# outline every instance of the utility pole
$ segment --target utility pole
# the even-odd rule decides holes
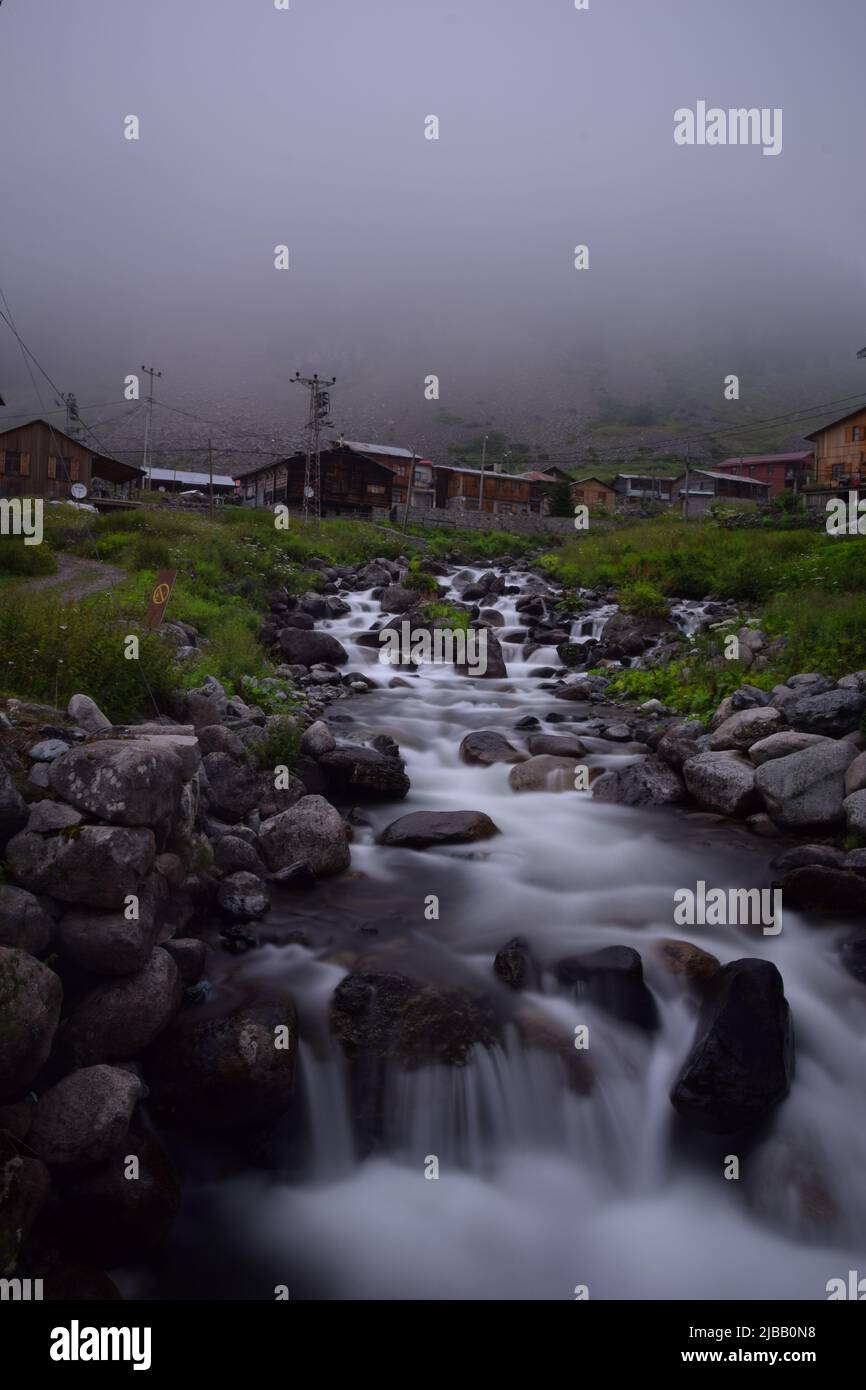
[[[407,485],[406,497],[404,505],[403,524],[403,532],[407,530],[408,514],[412,490],[414,484],[415,466],[417,456],[413,446],[413,450]]]
[[[479,512],[483,510],[483,501],[484,475],[486,456],[486,450],[488,438],[486,434],[483,439],[481,467],[481,473],[479,491]]]
[[[686,467],[685,499],[683,513],[683,519],[687,521],[689,518],[689,499],[690,477],[690,440],[687,444]]]
[[[145,433],[143,457],[144,479],[144,485],[146,489],[151,487],[151,482],[148,471],[149,443],[152,424],[152,414],[154,401],[153,394],[153,385],[154,377],[160,378],[162,373],[153,368],[142,365],[141,370],[150,377],[149,393],[146,399],[148,407],[145,419]]]
[[[76,395],[71,392],[66,395],[62,395],[56,404],[65,406],[66,414],[65,433],[76,440],[80,435],[79,418]]]
[[[330,407],[330,386],[336,382],[336,376],[329,381],[320,379],[317,373],[310,378],[303,378],[297,370],[293,381],[308,388],[310,395],[306,435],[306,457],[303,496],[303,518],[306,523],[312,515],[317,522],[321,520],[321,463],[320,432],[322,426],[329,423],[328,418]]]
[[[208,443],[209,480],[209,510],[210,520],[213,521],[214,511],[213,469],[212,441],[209,436]]]

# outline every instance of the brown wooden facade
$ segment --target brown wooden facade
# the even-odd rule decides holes
[[[390,508],[392,504],[393,470],[368,455],[360,454],[344,445],[322,451],[321,457],[321,515],[369,515],[374,508]],[[306,455],[300,452],[292,456],[246,473],[238,482],[244,505],[266,507],[282,504],[293,510],[302,510]]]
[[[575,480],[571,485],[570,490],[572,501],[576,504],[582,504],[592,508],[605,508],[610,511],[614,510],[619,500],[616,490],[608,484],[594,477],[586,477]]]
[[[866,476],[866,408],[862,408],[839,419],[806,436],[810,442],[815,444],[815,481],[818,486],[858,487]]]
[[[41,419],[37,419],[16,427],[0,431],[0,497],[10,498],[30,496],[61,500],[70,499],[72,484],[79,483],[88,488],[88,495],[111,494],[126,491],[143,477],[142,470],[101,454]]]

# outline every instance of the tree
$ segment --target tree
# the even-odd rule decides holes
[[[547,495],[547,514],[554,517],[568,517],[573,515],[574,511],[569,482],[560,479],[549,491]]]

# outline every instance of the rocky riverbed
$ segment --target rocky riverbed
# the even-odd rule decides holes
[[[668,619],[641,620],[619,611],[607,593],[582,593],[577,611],[529,563],[438,567],[442,596],[486,636],[488,670],[475,678],[459,667],[380,664],[381,628],[428,626],[402,563],[384,561],[323,572],[320,593],[272,595],[260,637],[279,664],[273,686],[295,691],[303,733],[293,766],[258,769],[249,756],[271,720],[209,679],[149,722],[114,728],[83,692],[63,712],[6,700],[0,719],[0,1162],[0,1235],[4,1268],[46,1280],[46,1296],[271,1297],[278,1284],[300,1297],[569,1297],[578,1283],[598,1297],[818,1297],[866,1231],[866,1204],[856,1177],[866,1151],[856,1120],[866,1087],[858,1059],[866,1013],[865,850],[845,847],[866,834],[866,672],[835,681],[807,672],[768,693],[747,682],[773,655],[770,641],[750,626],[740,632],[744,682],[705,726],[651,703],[631,710],[608,701],[606,669],[671,660],[699,627],[727,616],[720,604],[675,604]],[[785,912],[779,935],[726,918],[677,929],[673,895],[702,881],[726,890],[779,888]],[[188,655],[200,639],[177,623],[165,635]],[[731,1153],[742,1163],[736,1182],[724,1174]]]

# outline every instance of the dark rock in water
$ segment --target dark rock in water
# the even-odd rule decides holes
[[[479,661],[486,661],[486,666],[483,672],[479,672],[474,665],[462,665],[455,663],[454,669],[457,674],[492,679],[501,679],[507,677],[507,668],[498,637],[489,629],[483,626],[476,636]]]
[[[474,764],[491,765],[497,763],[515,763],[523,761],[526,755],[515,747],[500,733],[488,730],[481,730],[466,735],[460,745],[460,757],[467,763]]]
[[[214,863],[221,873],[229,875],[242,871],[260,875],[264,874],[264,866],[254,846],[246,840],[231,834],[225,834],[219,838],[214,847]]]
[[[199,982],[204,972],[206,955],[206,946],[203,940],[196,938],[177,937],[163,943],[162,949],[173,959],[180,975],[182,984],[186,988]]]
[[[684,761],[682,772],[688,792],[703,810],[726,816],[743,816],[758,809],[758,796],[755,786],[755,768],[739,753],[704,751]],[[776,819],[772,809],[768,806],[771,815]]]
[[[554,711],[545,714],[544,719],[547,723],[559,724],[572,722],[575,716],[561,712]]]
[[[798,730],[839,738],[857,729],[866,706],[866,696],[854,689],[837,689],[818,694],[809,693],[809,687],[804,687],[806,693],[801,695],[798,689],[796,698],[786,702],[784,712],[791,727]]]
[[[844,941],[841,948],[841,959],[846,970],[856,979],[860,982],[866,984],[866,936],[861,935],[852,937]]]
[[[845,852],[830,845],[817,844],[796,846],[782,852],[771,861],[770,867],[785,872],[807,866],[818,865],[826,867],[842,868],[845,857]]]
[[[625,767],[605,773],[591,784],[593,797],[601,801],[629,805],[658,805],[682,802],[685,798],[685,790],[681,779],[674,769],[655,757],[648,757],[642,761],[629,764]]]
[[[641,958],[638,952],[629,947],[611,946],[576,956],[566,957],[558,962],[555,969],[556,977],[561,984],[572,986],[575,998],[583,998],[616,1018],[647,1030],[654,1030],[658,1025],[657,1009],[652,995],[644,982]]]
[[[317,876],[340,873],[350,865],[350,852],[346,827],[336,808],[322,797],[310,795],[302,798],[294,807],[271,818],[262,824],[259,837],[259,847],[263,859],[273,873],[305,860]]]
[[[496,953],[493,966],[494,972],[506,985],[515,990],[538,986],[540,979],[540,972],[537,964],[532,955],[528,943],[522,938],[514,937]]]
[[[420,811],[406,815],[388,825],[380,837],[380,843],[404,848],[421,849],[432,846],[471,842],[492,837],[501,832],[486,813],[475,811],[437,812],[426,812]]]
[[[405,797],[411,787],[402,759],[381,752],[377,749],[353,744],[344,744],[321,756],[318,765],[325,773],[329,784],[335,791],[388,800]]]
[[[323,662],[334,665],[342,665],[348,661],[348,654],[340,642],[328,633],[317,631],[310,632],[286,627],[279,633],[278,642],[281,650],[287,662],[310,667],[317,663]]]
[[[116,1067],[99,1065],[74,1071],[39,1097],[28,1139],[28,1147],[51,1168],[73,1169],[104,1161],[117,1154],[126,1140],[132,1115],[143,1088],[140,1079],[129,1071]]]
[[[670,1094],[675,1110],[692,1125],[709,1133],[726,1134],[750,1129],[762,1122],[789,1092],[794,1066],[793,1030],[781,974],[771,962],[746,957],[726,965],[719,973],[701,1011],[693,1048]]]
[[[586,755],[587,750],[581,740],[576,735],[559,735],[533,734],[528,740],[527,746],[531,755],[536,756],[548,755],[555,757],[580,758]]]
[[[285,888],[309,888],[315,885],[315,875],[309,863],[303,860],[299,860],[279,870],[270,876],[270,881],[277,886]]]
[[[270,896],[267,886],[255,873],[240,871],[231,875],[220,884],[217,895],[217,906],[229,918],[238,921],[263,917],[270,908]]]
[[[182,1129],[227,1130],[267,1122],[282,1112],[292,1099],[298,1037],[294,1004],[287,1002],[243,1005],[223,1017],[203,1017],[184,1011],[145,1058],[145,1075],[151,1090],[150,1103],[159,1124]]]
[[[585,659],[586,651],[584,644],[565,641],[557,645],[557,654],[562,664],[567,667],[576,667]]]
[[[860,915],[866,913],[866,883],[861,875],[845,869],[829,867],[813,863],[790,871],[782,878],[780,886],[785,905],[799,910],[842,915]]]
[[[61,1200],[51,1212],[50,1230],[59,1247],[96,1264],[113,1266],[142,1258],[158,1249],[167,1236],[180,1205],[180,1186],[167,1154],[151,1133],[131,1133],[126,1138],[121,1159],[104,1162],[60,1181]],[[126,1176],[129,1160],[133,1156],[139,1161],[135,1180]]]
[[[665,938],[655,942],[654,946],[658,960],[671,975],[683,976],[698,987],[703,988],[719,973],[721,966],[717,958],[690,942],[677,939]]]
[[[280,631],[291,629],[310,631],[314,629],[314,619],[310,614],[300,611],[283,616]]]
[[[370,746],[386,756],[400,758],[400,749],[398,743],[392,736],[384,734],[379,734],[370,740]]]
[[[657,752],[662,761],[679,772],[686,761],[697,755],[699,751],[696,741],[702,731],[702,726],[694,721],[690,723],[682,723],[665,731],[657,742]]]
[[[620,610],[611,616],[606,622],[601,634],[601,640],[607,648],[615,648],[627,656],[638,656],[659,637],[668,634],[677,635],[677,629],[673,623],[663,618],[643,617]]]
[[[59,1027],[51,1061],[66,1070],[95,1064],[136,1058],[168,1025],[180,1006],[182,998],[182,986],[175,962],[160,948],[156,948],[141,972],[101,983],[81,997]]]
[[[514,726],[515,730],[527,730],[540,728],[540,720],[535,716],[531,715],[527,715],[520,718]]]

